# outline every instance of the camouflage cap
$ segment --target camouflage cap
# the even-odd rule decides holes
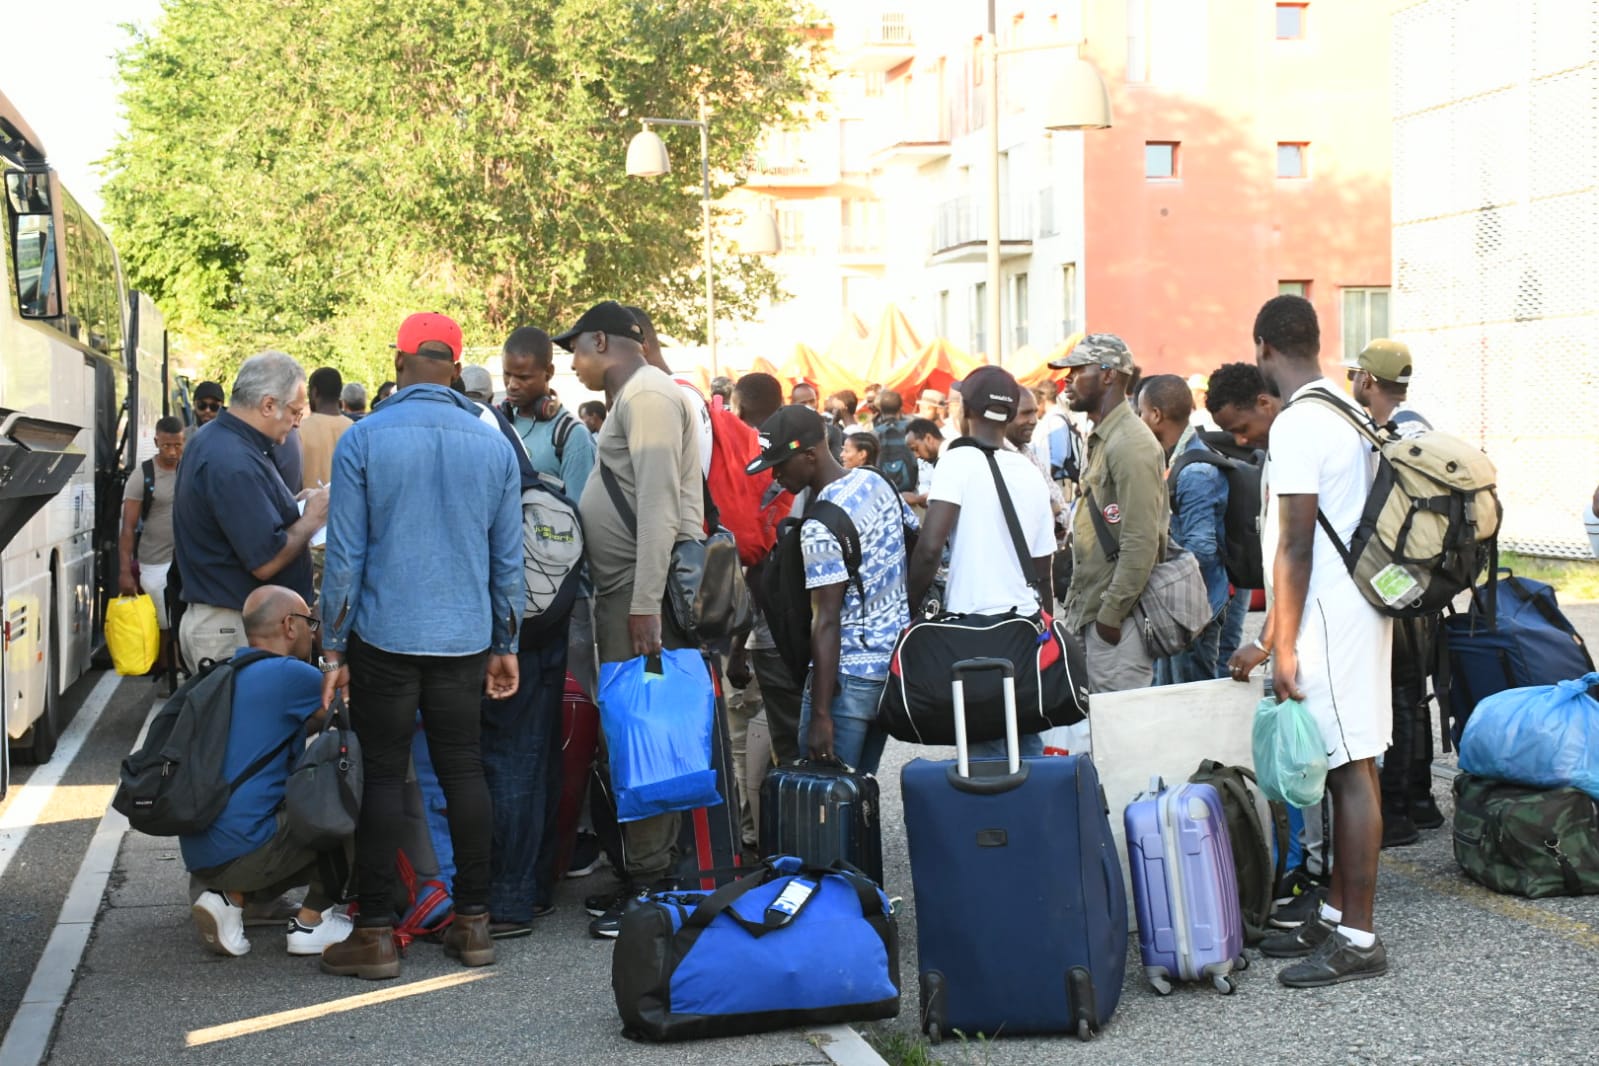
[[[1349,369],[1366,371],[1379,380],[1400,384],[1409,384],[1413,368],[1413,360],[1408,346],[1404,343],[1388,339],[1381,338],[1372,340],[1356,357],[1345,359],[1342,365]]]
[[[1087,334],[1066,356],[1049,361],[1049,366],[1054,369],[1062,369],[1080,366],[1097,365],[1126,374],[1133,374],[1136,369],[1132,355],[1125,342],[1118,336],[1108,333]]]

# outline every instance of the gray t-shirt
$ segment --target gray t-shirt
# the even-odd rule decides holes
[[[154,490],[153,497],[138,544],[136,559],[142,565],[160,565],[172,562],[174,549],[172,517],[177,469],[165,470],[158,461],[154,466]],[[144,501],[144,477],[141,463],[128,478],[123,501]]]

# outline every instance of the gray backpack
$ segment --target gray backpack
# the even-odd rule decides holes
[[[557,488],[555,480],[540,475],[540,482],[524,490],[522,497],[524,553],[524,589],[526,599],[522,632],[524,638],[536,636],[565,621],[569,615],[580,584],[583,561],[584,541],[577,505]]]

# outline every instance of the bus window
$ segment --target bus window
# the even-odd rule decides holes
[[[95,350],[112,355],[120,353],[122,345],[122,293],[115,254],[108,238],[70,194],[63,194],[67,279],[67,309],[70,313],[69,332]]]
[[[13,171],[6,174],[7,196],[11,219],[10,233],[15,286],[22,316],[33,318],[50,318],[60,315],[59,291],[56,282],[56,242],[47,173]]]

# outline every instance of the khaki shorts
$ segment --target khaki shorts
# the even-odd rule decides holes
[[[184,661],[190,673],[197,673],[202,660],[220,661],[231,657],[247,642],[241,612],[208,604],[189,604],[183,614],[179,629],[179,638]]]

